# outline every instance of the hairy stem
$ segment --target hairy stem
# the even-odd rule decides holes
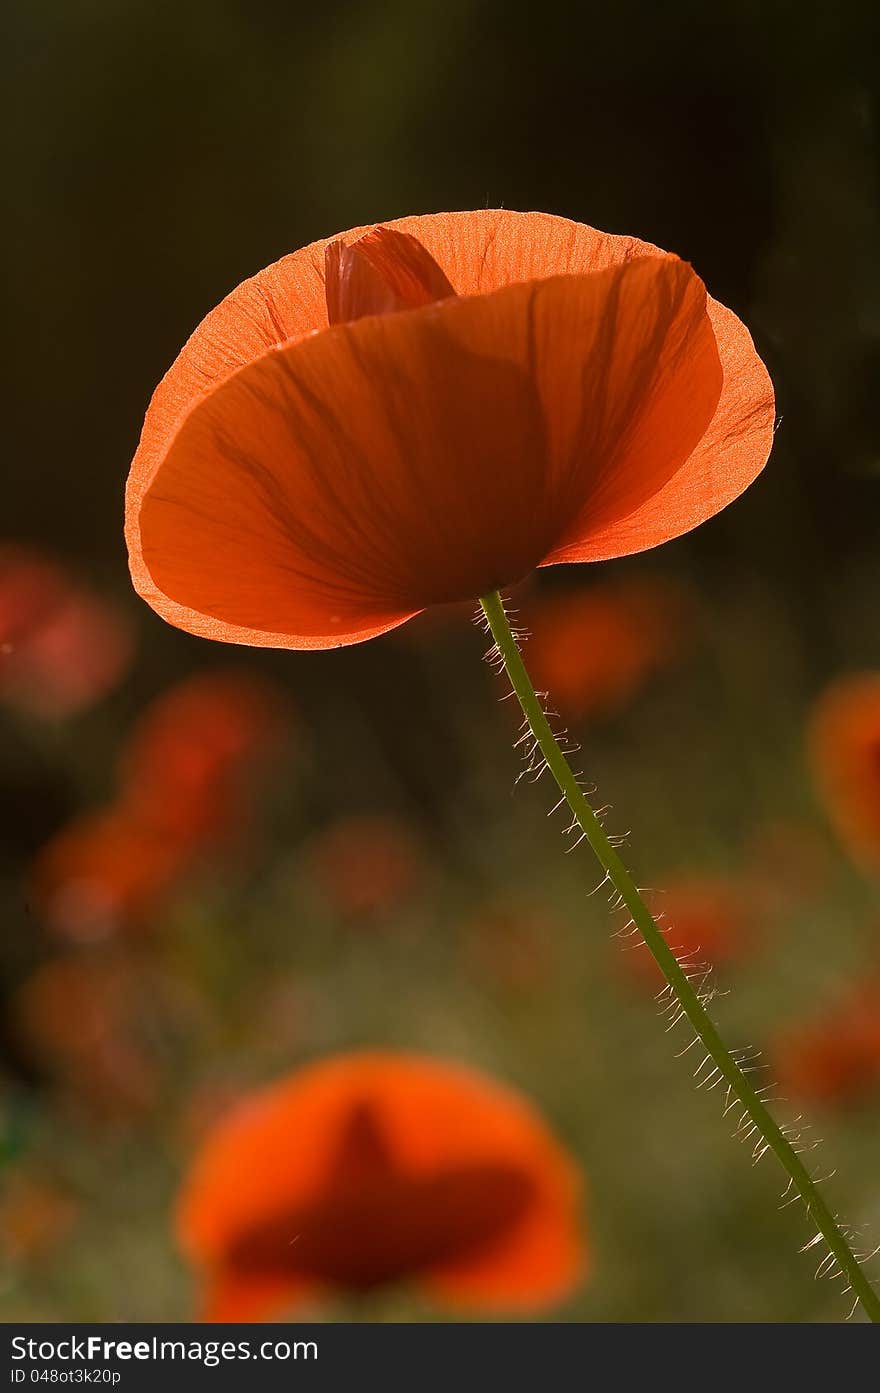
[[[587,799],[557,741],[527,671],[498,592],[493,592],[479,600],[514,692],[546,765],[610,882],[660,968],[677,1003],[715,1067],[742,1108],[744,1125],[748,1119],[747,1135],[762,1138],[766,1148],[774,1154],[802,1200],[811,1219],[847,1281],[848,1286],[871,1320],[880,1323],[880,1301],[818,1188],[816,1182],[722,1040],[690,980],[673,953]]]

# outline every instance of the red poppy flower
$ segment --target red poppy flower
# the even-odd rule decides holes
[[[62,937],[80,942],[95,941],[112,936],[121,928],[140,925],[151,916],[192,861],[192,843],[130,817],[124,808],[112,808],[82,817],[58,833],[38,855],[30,876],[31,893],[50,927]]]
[[[529,643],[529,667],[538,688],[552,693],[552,703],[568,719],[611,713],[632,699],[650,675],[675,660],[683,647],[687,606],[684,596],[669,582],[637,580],[547,596],[524,607],[523,615],[532,633]]]
[[[38,716],[55,718],[75,715],[108,693],[124,675],[132,656],[133,644],[128,624],[116,609],[71,578],[61,566],[38,552],[17,545],[0,548],[0,694],[5,702]]]
[[[7,544],[0,549],[0,642],[5,652],[12,651],[24,635],[41,625],[54,610],[67,589],[66,578],[61,568],[52,560],[41,553],[29,548]]]
[[[468,600],[519,580],[538,565],[604,559],[640,551],[682,534],[719,511],[752,481],[769,455],[774,411],[771,383],[744,327],[730,311],[710,299],[690,266],[644,242],[604,234],[550,215],[485,211],[413,217],[318,242],[283,259],[234,291],[199,327],[155,393],[131,471],[127,499],[127,534],[134,586],[165,619],[193,632],[220,640],[294,648],[325,648],[373,637],[437,603]]]
[[[816,782],[838,834],[856,858],[872,868],[880,868],[880,673],[869,672],[842,678],[822,696],[815,709],[809,733],[810,753]]]
[[[391,910],[409,898],[426,874],[423,853],[416,839],[403,823],[391,817],[365,814],[339,819],[313,837],[308,853],[309,866],[322,895],[341,917],[358,919]]]
[[[733,885],[722,878],[694,877],[670,882],[664,892],[651,895],[650,903],[670,946],[684,964],[719,966],[740,959],[754,944],[754,932],[743,897]],[[636,978],[655,988],[662,986],[665,977],[641,940],[633,939],[620,959]]]
[[[159,1090],[159,1074],[150,1039],[155,1036],[155,982],[124,962],[77,957],[56,958],[43,964],[22,986],[15,1002],[15,1022],[25,1047],[36,1057],[67,1094],[101,1114],[117,1117],[137,1114],[153,1105]]]
[[[282,702],[274,686],[249,674],[214,672],[188,678],[158,696],[144,712],[129,738],[121,768],[121,800],[128,814],[143,825],[197,846],[220,841],[239,827],[247,802],[248,782],[258,768],[277,747],[283,735]]]
[[[282,705],[273,686],[237,672],[194,676],[163,693],[147,708],[133,732],[120,767],[120,796],[106,809],[81,817],[57,834],[38,856],[31,877],[32,892],[51,927],[64,937],[82,940],[101,939],[124,927],[141,925],[152,916],[205,851],[230,842],[242,833],[248,810],[249,780],[283,735]]]
[[[863,983],[848,993],[838,1005],[823,1018],[793,1029],[779,1039],[771,1053],[782,1085],[801,1097],[829,1103],[855,1102],[880,1089],[880,983]]]
[[[468,1306],[539,1306],[564,1297],[583,1271],[584,1249],[577,1215],[579,1183],[573,1164],[525,1101],[468,1069],[401,1054],[365,1053],[342,1056],[306,1069],[259,1094],[235,1110],[207,1140],[187,1179],[177,1213],[182,1247],[203,1274],[206,1288],[203,1317],[215,1320],[255,1320],[327,1290],[366,1291],[383,1284],[414,1280],[433,1298]]]

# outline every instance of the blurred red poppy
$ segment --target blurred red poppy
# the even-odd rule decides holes
[[[15,1003],[15,1022],[24,1045],[71,1098],[108,1117],[125,1117],[138,1114],[155,1103],[160,1086],[156,1061],[144,1040],[145,1021],[157,1008],[143,973],[118,960],[101,961],[90,957],[72,956],[47,961],[22,985]]]
[[[755,929],[742,892],[725,878],[694,877],[670,881],[664,891],[650,894],[649,901],[669,944],[684,965],[696,966],[701,965],[720,966],[736,961],[754,948]],[[662,986],[665,980],[660,968],[641,939],[634,937],[626,942],[626,951],[619,955],[620,960],[636,979],[655,989]]]
[[[33,715],[48,718],[71,717],[102,698],[117,685],[130,665],[133,649],[132,631],[118,610],[70,577],[60,565],[37,551],[15,545],[0,547],[0,699]]]
[[[387,226],[356,229],[290,255],[237,288],[199,327],[155,393],[129,479],[126,527],[134,587],[165,619],[193,632],[224,641],[294,648],[325,648],[370,638],[437,604],[474,598],[517,581],[539,565],[596,560],[642,551],[688,531],[732,501],[764,466],[771,444],[774,409],[771,384],[745,328],[731,312],[709,298],[691,267],[645,242],[607,235],[550,215],[483,211],[405,218]]]
[[[254,676],[233,672],[214,672],[193,676],[160,694],[142,715],[129,738],[120,768],[121,800],[128,814],[141,824],[198,846],[221,841],[240,827],[247,810],[248,785],[286,735],[284,704],[276,688]]]
[[[364,918],[392,910],[407,900],[425,878],[426,870],[423,851],[417,839],[399,819],[376,814],[361,814],[338,819],[314,835],[307,852],[308,867],[323,897],[341,917],[355,919]]]
[[[850,1103],[859,1101],[871,1094],[880,1094],[880,982],[871,981],[852,988],[825,1017],[793,1028],[778,1039],[770,1052],[781,1084],[803,1098],[829,1103]]]
[[[273,686],[236,672],[195,676],[162,693],[142,715],[131,736],[120,767],[120,794],[111,806],[78,819],[55,836],[36,859],[30,879],[31,892],[50,926],[65,938],[83,941],[102,939],[125,927],[137,927],[149,920],[204,853],[241,837],[248,820],[250,783],[284,736],[283,706]]]
[[[472,1307],[538,1307],[564,1298],[583,1273],[586,1253],[578,1216],[579,1182],[576,1168],[526,1101],[469,1069],[403,1054],[349,1054],[309,1067],[241,1104],[208,1138],[187,1179],[178,1208],[179,1240],[204,1280],[203,1319],[258,1320],[329,1290],[363,1292],[385,1284],[414,1280],[433,1298]]]
[[[632,580],[543,597],[525,606],[522,616],[532,634],[528,647],[529,667],[539,689],[550,692],[553,704],[565,718],[573,719],[610,714],[630,701],[654,673],[675,661],[686,646],[686,634],[693,630],[686,597],[671,581]]]
[[[872,869],[880,869],[880,672],[866,672],[842,678],[822,695],[815,708],[809,730],[809,746],[815,780],[830,818],[842,840],[856,859]]]
[[[74,941],[87,942],[107,938],[126,926],[137,926],[148,920],[192,861],[193,843],[130,817],[123,808],[112,808],[81,817],[58,833],[38,855],[30,875],[30,891],[50,927],[61,936]]]

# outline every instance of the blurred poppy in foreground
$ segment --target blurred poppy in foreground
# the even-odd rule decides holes
[[[516,582],[540,565],[605,559],[645,550],[694,528],[738,496],[762,468],[770,451],[774,410],[772,385],[743,324],[711,298],[690,266],[637,239],[611,236],[548,214],[483,211],[413,217],[324,240],[286,257],[239,287],[200,325],[155,393],[129,477],[126,522],[132,576],[138,592],[169,622],[212,639],[288,648],[324,648],[367,639],[436,604],[475,598]]]
[[[694,877],[670,882],[662,893],[656,892],[649,897],[650,904],[670,947],[685,966],[720,966],[738,960],[754,947],[754,928],[742,895],[733,884],[721,878]],[[625,950],[619,959],[636,979],[655,989],[663,985],[665,980],[659,967],[642,940],[634,936],[625,940]]]
[[[386,816],[364,814],[341,818],[318,832],[312,840],[307,854],[310,870],[323,897],[341,917],[355,919],[368,917],[394,909],[409,898],[424,878],[426,871],[423,852],[416,838],[400,820]]]
[[[660,581],[635,580],[547,596],[525,606],[524,621],[534,633],[529,642],[529,667],[538,688],[552,693],[552,703],[565,718],[573,719],[606,715],[629,703],[653,674],[674,662],[686,645],[684,637],[691,627],[686,599],[672,583]]]
[[[792,1029],[778,1040],[772,1051],[773,1061],[781,1084],[799,1096],[826,1103],[855,1103],[872,1094],[880,1095],[880,982],[872,982],[855,987],[825,1017]]]
[[[874,869],[880,869],[880,673],[868,672],[842,678],[822,695],[814,711],[809,734],[811,757],[815,779],[831,820],[842,840],[855,858]]]
[[[532,1108],[514,1093],[467,1069],[405,1054],[354,1053],[309,1067],[244,1102],[208,1137],[186,1181],[178,1209],[179,1241],[204,1278],[203,1319],[258,1320],[327,1291],[365,1292],[386,1284],[414,1281],[433,1299],[470,1307],[540,1307],[564,1298],[582,1274],[586,1257],[578,1218],[579,1180],[575,1167]]]
[[[32,549],[13,545],[0,547],[0,698],[11,705],[42,718],[71,717],[101,699],[118,684],[128,668],[134,650],[131,630],[117,609],[85,588],[52,559]]]
[[[142,715],[130,739],[120,770],[120,792],[114,804],[100,812],[84,815],[56,835],[37,857],[30,878],[31,892],[51,927],[66,938],[82,941],[106,938],[122,927],[140,925],[149,919],[205,852],[227,844],[246,827],[250,810],[249,783],[284,737],[281,706],[274,687],[236,672],[195,676],[160,695]]]

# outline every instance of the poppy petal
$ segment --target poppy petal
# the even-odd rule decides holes
[[[852,856],[870,870],[880,869],[880,671],[852,672],[840,678],[820,696],[809,725],[809,750],[814,778],[832,824]]]
[[[334,239],[322,239],[281,259],[238,287],[198,327],[153,395],[127,484],[126,531],[136,588],[163,617],[185,629],[192,626],[193,614],[164,595],[140,560],[140,503],[178,429],[193,405],[231,375],[272,348],[298,340],[328,325],[324,272],[325,251],[332,240],[352,244],[377,228],[355,228]],[[651,244],[630,237],[616,236],[548,214],[484,210],[402,218],[384,227],[416,238],[439,267],[459,296],[485,294],[512,283],[555,276],[587,274],[661,252]],[[662,540],[699,522],[712,498],[722,507],[760,471],[769,451],[774,418],[773,389],[745,328],[732,313],[709,298],[707,308],[716,333],[724,376],[721,395],[703,447],[655,499],[643,506],[644,536]],[[551,559],[594,559],[599,550],[595,537],[583,557],[575,536],[568,540],[569,553]],[[727,486],[707,488],[716,450],[721,449]],[[619,522],[616,534],[604,539],[610,555],[621,546]],[[385,625],[350,635],[349,641],[383,631]],[[689,508],[682,500],[690,491],[695,499]],[[214,637],[235,637],[218,630]]]
[[[340,239],[328,245],[325,252],[325,277],[328,320],[330,324],[348,322],[369,314],[394,312],[427,304],[453,296],[455,291],[438,265],[418,240],[411,235],[379,226],[351,245]]]
[[[258,1321],[307,1299],[319,1291],[318,1284],[302,1279],[286,1276],[229,1273],[222,1273],[209,1283],[196,1319],[210,1323],[241,1323]]]
[[[488,209],[412,216],[351,229],[336,237],[320,239],[280,259],[236,287],[198,326],[155,391],[147,415],[128,486],[135,496],[145,489],[165,449],[192,405],[221,381],[269,349],[328,327],[324,276],[326,248],[335,240],[351,244],[380,227],[414,236],[441,269],[459,296],[485,294],[515,282],[561,275],[587,274],[645,256],[664,255],[659,247],[634,237],[611,234],[547,213]],[[729,322],[721,336],[722,361],[727,353],[750,365],[754,354],[747,331],[737,334]],[[756,374],[755,387],[769,388],[772,421],[772,391],[764,373]],[[723,310],[720,319],[735,318],[709,298],[709,311],[714,323],[716,308]],[[734,384],[734,372],[725,375]]]
[[[409,1203],[398,1208],[395,1185],[387,1186],[388,1219],[379,1227],[389,1246],[411,1251],[414,1269],[393,1267],[395,1278],[408,1274],[454,1300],[538,1305],[564,1292],[583,1266],[583,1241],[579,1219],[580,1181],[575,1167],[526,1101],[466,1068],[401,1054],[364,1052],[341,1056],[310,1067],[242,1104],[210,1134],[185,1186],[178,1212],[178,1232],[186,1253],[205,1271],[211,1319],[257,1319],[317,1288],[319,1227],[309,1221],[310,1209],[317,1214],[348,1210],[358,1219],[357,1193],[363,1183],[375,1202],[379,1190],[369,1184],[380,1171],[400,1177],[399,1195]],[[525,1205],[505,1222],[506,1238],[468,1243],[467,1186],[462,1207],[461,1178],[477,1181],[481,1173],[523,1177]],[[438,1234],[432,1267],[427,1239],[438,1198],[451,1200],[454,1191],[458,1206],[453,1216],[461,1227],[461,1252],[451,1259],[448,1232]],[[371,1254],[352,1249],[347,1265],[341,1262],[346,1233],[358,1234],[357,1224],[326,1230],[328,1271],[347,1272],[357,1287],[358,1259]],[[277,1252],[291,1225],[314,1250],[305,1280],[293,1254],[289,1275],[277,1269]],[[340,1145],[351,1143],[353,1118],[360,1132],[367,1109],[382,1146],[358,1137],[358,1170],[339,1171]],[[421,1216],[413,1209],[420,1185],[428,1210]],[[425,1245],[408,1241],[422,1229]],[[268,1261],[262,1266],[257,1256],[265,1249]],[[339,1285],[340,1275],[319,1284]]]
[[[587,513],[571,530],[571,535],[543,564],[556,564],[606,560],[647,550],[682,535],[714,516],[739,496],[763,469],[771,450],[775,421],[775,400],[771,381],[745,326],[730,310],[710,299],[706,304],[724,377],[714,415],[698,444],[661,488],[636,504],[630,512],[598,518]]]
[[[598,527],[633,510],[662,487],[696,445],[713,414],[720,386],[720,370],[700,279],[675,258],[645,258],[594,275],[521,283],[486,296],[447,300],[424,309],[359,320],[265,355],[216,389],[189,414],[140,506],[140,555],[132,559],[136,582],[165,616],[197,633],[253,644],[289,647],[334,646],[390,628],[431,604],[474,597],[523,577],[556,547],[572,516]]]
[[[483,1309],[502,1308],[534,1309],[552,1305],[564,1298],[589,1273],[583,1248],[572,1225],[572,1206],[554,1194],[540,1197],[528,1215],[511,1235],[505,1237],[483,1254],[439,1267],[424,1277],[421,1284],[427,1294],[444,1303]],[[559,1176],[563,1194],[571,1192],[571,1177]]]
[[[697,448],[666,485],[624,522],[618,521],[601,536],[574,534],[546,564],[600,560],[648,549],[691,530],[736,499],[762,471],[770,452],[776,420],[773,385],[746,327],[732,311],[708,295],[707,307],[724,376],[714,416]],[[621,265],[643,256],[666,255],[659,247],[636,238],[610,234],[561,217],[540,212],[521,213],[510,210],[481,210],[404,219],[388,225],[412,233],[444,270],[459,295],[485,294],[513,282],[562,275],[582,275]]]

